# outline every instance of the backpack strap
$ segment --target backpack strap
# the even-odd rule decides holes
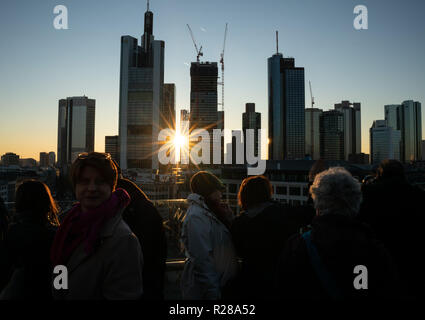
[[[333,300],[340,300],[344,297],[334,278],[323,263],[319,255],[316,247],[313,243],[311,239],[311,230],[310,230],[302,234],[302,236],[305,242],[310,260],[314,270],[322,285],[325,290]]]

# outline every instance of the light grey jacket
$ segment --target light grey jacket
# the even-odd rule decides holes
[[[229,230],[210,210],[205,203],[203,197],[197,194],[191,194],[187,199],[189,206],[186,216],[183,223],[181,240],[185,248],[185,253],[187,258],[182,275],[181,284],[182,293],[184,299],[202,300],[217,299],[221,299],[221,289],[228,281],[236,275],[238,265],[235,251]]]
[[[127,224],[122,220],[122,210],[113,217],[109,219],[101,229],[99,245],[91,255],[87,256],[81,244],[74,252],[66,265],[68,269],[68,290],[59,290],[53,289],[53,295],[54,299],[75,300],[103,299],[116,300],[127,300],[140,298],[143,293],[142,277],[143,261],[143,257],[139,241],[131,231]]]

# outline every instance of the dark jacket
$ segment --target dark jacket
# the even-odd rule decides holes
[[[118,181],[117,188],[123,188],[128,192],[131,198],[131,203],[125,210],[123,214],[123,219],[140,241],[143,254],[144,265],[143,272],[143,279],[144,299],[163,299],[165,265],[167,254],[167,247],[162,218],[153,204],[144,193],[136,184],[129,180],[121,177]]]
[[[11,269],[7,259],[5,257],[5,239],[6,235],[9,225],[9,216],[6,208],[1,197],[0,198],[0,293],[3,288],[7,283],[10,277]]]
[[[314,214],[313,208],[299,207],[292,207],[275,202],[265,202],[244,212],[238,217],[234,221],[231,228],[231,232],[238,255],[243,261],[240,276],[234,286],[239,287],[239,292],[234,293],[236,297],[259,298],[268,298],[272,296],[272,291],[274,284],[274,275],[276,271],[278,258],[284,246],[287,239],[293,234],[298,232],[300,228],[309,224]]]
[[[8,228],[9,222],[9,216],[7,210],[1,197],[0,198],[0,241],[2,241],[3,240]]]
[[[402,286],[402,292],[405,296],[414,297],[425,297],[425,264],[424,259],[420,257],[420,252],[423,252],[425,247],[425,240],[423,236],[423,230],[425,223],[425,192],[416,187],[410,185],[403,179],[391,178],[393,179],[378,180],[373,183],[362,186],[363,196],[363,201],[360,212],[358,216],[359,220],[369,224],[378,238],[383,242],[385,246],[390,252],[398,269]]]
[[[389,252],[374,237],[369,227],[349,217],[333,214],[317,216],[312,220],[311,239],[325,268],[331,275],[342,295],[341,299],[373,298],[396,297],[397,287],[397,277]],[[306,243],[300,234],[296,234],[289,239],[281,256],[279,262],[277,277],[278,296],[282,298],[297,299],[331,299],[320,280],[313,267],[307,250]],[[358,265],[367,266],[368,278],[368,290],[356,290],[353,283],[356,276],[353,269]]]
[[[23,299],[40,300],[51,299],[51,283],[52,267],[50,261],[50,249],[53,241],[55,230],[53,227],[47,226],[31,218],[31,213],[22,213],[16,215],[20,217],[16,222],[11,224],[6,235],[3,249],[1,253],[1,258],[9,267],[12,273],[8,280],[9,282],[2,293],[1,299]]]

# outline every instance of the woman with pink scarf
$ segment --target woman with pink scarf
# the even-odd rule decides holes
[[[122,189],[115,189],[117,181],[117,170],[109,154],[92,152],[81,154],[73,163],[70,170],[71,180],[78,203],[68,212],[56,234],[51,251],[51,259],[54,267],[60,265],[67,267],[67,289],[57,285],[54,279],[59,275],[53,274],[53,296],[57,299],[73,300],[104,299],[139,299],[143,293],[142,278],[143,258],[139,241],[122,219],[121,214],[130,201],[128,193]]]

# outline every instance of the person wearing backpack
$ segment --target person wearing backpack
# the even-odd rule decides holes
[[[375,238],[371,229],[366,225],[355,219],[360,207],[362,196],[359,182],[352,177],[350,173],[343,168],[334,167],[318,174],[315,178],[310,190],[316,211],[310,230],[294,235],[288,240],[280,258],[276,277],[278,294],[279,298],[345,300],[360,299],[397,298],[399,287],[398,276],[390,255],[384,246]]]

